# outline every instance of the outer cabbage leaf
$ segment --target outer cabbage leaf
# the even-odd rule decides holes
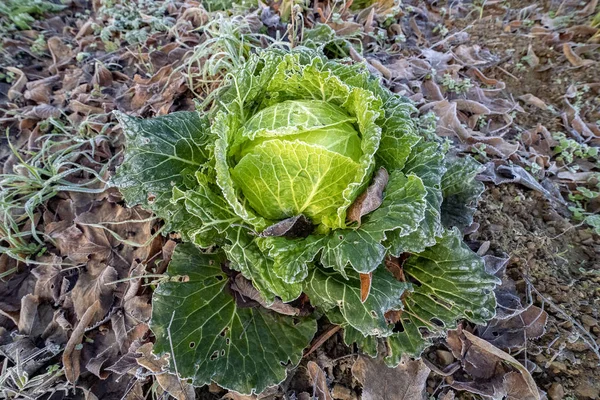
[[[231,262],[230,267],[240,272],[248,279],[252,280],[254,285],[260,292],[264,299],[269,303],[273,301],[276,295],[286,302],[292,301],[299,297],[302,291],[302,285],[295,283],[288,283],[276,275],[273,265],[273,260],[266,255],[259,247],[256,241],[247,233],[247,229],[242,227],[232,227],[226,231],[226,237],[229,242],[224,248],[226,255]]]
[[[274,261],[273,269],[276,275],[280,277],[285,281],[289,283],[295,283],[304,281],[308,275],[309,267],[323,246],[328,237],[324,235],[311,235],[306,238],[298,239],[291,239],[283,237],[272,237],[263,239],[263,251],[268,251],[269,255]]]
[[[181,230],[190,226],[195,217],[188,214],[183,207],[171,203],[172,190],[175,186],[180,186],[208,161],[209,153],[206,146],[211,140],[207,117],[195,112],[178,112],[150,119],[137,119],[118,112],[114,112],[120,122],[127,141],[127,149],[123,163],[118,167],[115,175],[112,179],[112,184],[119,188],[129,206],[141,205],[153,211],[166,222],[166,231]]]
[[[345,321],[364,335],[387,336],[392,334],[393,325],[388,324],[385,317],[385,313],[390,310],[398,310],[402,308],[401,296],[411,288],[411,284],[397,281],[384,267],[373,271],[370,293],[364,303],[361,300],[361,288],[359,277],[356,272],[348,273],[348,280],[339,273],[320,267],[316,267],[311,272],[305,283],[305,291],[311,300],[312,304],[325,310],[338,307]]]
[[[355,343],[362,352],[372,357],[376,357],[378,353],[378,336],[365,336],[359,331],[349,325],[340,311],[339,308],[332,308],[325,313],[330,323],[342,326],[344,331],[343,334],[343,339],[347,346],[351,346]]]
[[[278,220],[301,214],[305,214],[317,224],[328,215],[334,214],[344,200],[340,194],[353,180],[360,166],[350,158],[314,145],[309,145],[299,141],[290,142],[285,140],[270,140],[255,148],[252,153],[246,155],[234,168],[232,174],[234,180],[242,190],[247,200],[259,214],[269,219]]]
[[[198,224],[189,228],[186,232],[186,236],[192,241],[200,247],[207,248],[213,245],[219,245],[223,244],[223,239],[222,234],[234,224],[240,224],[242,221],[229,207],[222,197],[218,195],[218,188],[209,182],[206,176],[197,172],[196,177],[197,180],[195,189],[183,192],[175,187],[173,196],[174,201],[181,202],[189,213],[195,216],[200,220]]]
[[[383,128],[381,141],[379,149],[376,155],[379,164],[385,167],[388,171],[399,170],[403,169],[407,160],[411,154],[413,148],[421,140],[421,136],[417,134],[411,115],[414,110],[413,106],[404,102],[399,96],[380,90],[381,95],[388,95],[383,105],[385,113],[383,117],[378,122]]]
[[[188,276],[186,282],[166,282],[159,285],[153,296],[153,305],[151,327],[156,337],[154,349],[157,353],[171,353],[171,369],[178,372],[182,378],[191,378],[195,385],[200,386],[214,382],[227,389],[247,394],[261,391],[284,380],[286,376],[286,363],[296,366],[302,358],[302,349],[308,345],[316,330],[316,321],[310,318],[291,318],[260,308],[239,308],[228,290],[229,280],[220,267],[226,259],[220,254],[204,254],[191,244],[182,244],[177,246],[167,272],[172,276]]]
[[[456,230],[446,232],[439,240],[436,245],[419,254],[410,256],[403,266],[403,272],[415,281],[414,291],[405,297],[401,321],[404,331],[396,333],[386,339],[391,353],[385,361],[392,366],[399,364],[402,354],[419,357],[424,348],[430,344],[432,338],[444,335],[447,330],[455,328],[458,319],[466,319],[474,323],[484,323],[494,316],[496,303],[493,291],[499,280],[485,272],[483,260],[464,244],[460,232]],[[419,330],[425,330],[427,334],[422,334]]]
[[[444,200],[441,208],[443,224],[448,228],[457,227],[462,230],[472,224],[477,202],[485,188],[483,183],[475,179],[477,174],[482,171],[483,166],[470,156],[460,158],[453,155],[449,155],[446,160],[446,166],[447,170],[442,179],[441,185],[443,193]]]
[[[403,236],[393,233],[388,235],[387,245],[391,254],[397,256],[404,252],[418,253],[435,244],[437,237],[442,235],[444,230],[441,220],[442,191],[440,185],[442,177],[446,170],[444,162],[444,155],[447,150],[445,145],[431,142],[421,142],[415,146],[404,168],[404,172],[413,174],[421,178],[427,192],[426,201],[425,217],[415,231]]]
[[[386,232],[394,230],[394,235],[404,236],[416,230],[425,216],[426,204],[426,191],[421,179],[415,175],[406,176],[398,171],[393,171],[390,176],[382,205],[376,210],[364,217],[362,225],[356,230],[337,230],[331,234],[322,254],[321,262],[324,266],[336,269],[343,274],[345,268],[348,263],[357,271],[363,273],[371,272],[382,263],[386,250],[382,243],[386,238]]]

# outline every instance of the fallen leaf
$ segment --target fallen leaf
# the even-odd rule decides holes
[[[52,55],[53,63],[50,67],[50,72],[54,73],[58,73],[59,70],[72,62],[74,58],[73,52],[71,48],[62,42],[62,40],[58,37],[55,36],[48,39],[47,43],[50,54]]]
[[[303,214],[298,214],[300,215],[285,219],[264,229],[260,234],[261,237],[277,237],[300,238],[305,238],[313,232],[314,228],[311,220]]]
[[[163,390],[178,400],[191,400],[195,399],[195,392],[193,386],[179,379],[174,375],[165,371],[169,363],[167,354],[160,358],[152,354],[153,344],[151,343],[146,343],[137,349],[137,354],[142,355],[137,358],[138,364],[152,372]]]
[[[364,303],[367,299],[371,289],[372,273],[372,272],[365,274],[361,273],[359,274],[360,278],[360,282],[361,286],[360,290],[361,302]]]
[[[484,327],[478,328],[478,336],[499,348],[512,351],[524,348],[527,344],[527,340],[539,338],[545,333],[546,324],[548,319],[548,315],[545,311],[534,305],[531,305],[526,308],[518,312],[508,319],[495,319],[491,321]]]
[[[318,364],[313,361],[308,361],[307,367],[308,373],[312,382],[313,388],[313,398],[316,398],[318,400],[333,400],[331,393],[327,385],[326,377],[324,371],[320,368]]]
[[[80,361],[81,345],[85,331],[92,323],[93,321],[98,320],[101,309],[100,301],[96,300],[85,312],[81,317],[77,325],[73,331],[65,347],[62,358],[65,375],[67,379],[70,383],[75,384],[79,378],[81,370],[80,365]]]
[[[526,95],[519,96],[519,99],[525,102],[526,104],[534,106],[542,110],[546,110],[549,108],[548,107],[544,101],[537,97],[531,94],[524,94]]]
[[[565,205],[566,203],[557,190],[553,193],[539,183],[530,173],[520,166],[512,164],[508,165],[501,163],[488,162],[490,163],[485,164],[485,169],[478,176],[480,180],[487,182],[492,182],[497,185],[508,183],[519,183],[524,186],[542,193],[549,201],[553,201],[560,204]]]
[[[505,398],[509,393],[520,395],[519,400],[541,400],[541,395],[529,371],[513,357],[484,340],[465,330],[460,329],[448,331],[447,344],[456,358],[460,360],[464,371],[472,377],[473,381],[463,381],[455,380],[449,385],[458,390],[463,390],[497,399]],[[515,374],[520,375],[519,379],[509,374]]]
[[[8,92],[8,99],[12,101],[16,99],[21,96],[27,82],[27,78],[24,72],[17,68],[13,67],[6,67],[6,71],[13,73],[16,77],[10,88]]]
[[[563,46],[563,52],[568,61],[574,66],[577,67],[587,66],[595,63],[595,61],[591,60],[585,60],[581,58],[581,57],[574,53],[569,43],[564,43]]]
[[[113,267],[93,262],[89,262],[87,266],[86,271],[81,273],[73,289],[70,294],[76,314],[80,319],[94,303],[98,302],[98,314],[95,321],[102,319],[113,303],[115,296],[115,285],[108,284],[115,281],[119,278],[117,272]]]
[[[258,290],[252,285],[252,282],[244,278],[242,274],[238,274],[235,278],[235,283],[230,287],[235,291],[242,295],[244,297],[252,300],[264,307],[272,310],[278,313],[286,315],[296,316],[300,314],[300,310],[294,307],[289,304],[283,303],[280,299],[276,299],[270,304],[265,301]]]
[[[360,225],[363,216],[377,209],[383,203],[383,193],[387,184],[389,179],[389,175],[385,168],[380,168],[375,174],[372,182],[369,186],[354,202],[349,208],[347,214],[347,220],[350,222],[356,222]]]
[[[352,368],[352,374],[363,386],[362,400],[424,400],[426,397],[426,382],[431,370],[420,360],[411,360],[407,358],[403,358],[398,366],[394,368],[390,368],[380,359],[374,359],[363,355],[359,355]]]

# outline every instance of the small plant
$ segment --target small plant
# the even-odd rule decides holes
[[[107,24],[103,27],[96,25],[97,32],[105,45],[107,52],[116,51],[119,47],[119,42],[122,40],[131,45],[136,44],[144,44],[150,34],[167,31],[174,23],[174,19],[167,16],[167,7],[170,1],[137,0],[133,1],[111,0],[101,0],[102,5],[98,11],[98,15],[107,20]]]
[[[567,138],[563,132],[557,132],[552,135],[555,140],[558,141],[558,145],[553,149],[557,160],[568,164],[573,163],[575,158],[588,159],[594,159],[597,164],[600,160],[598,156],[599,152],[598,147],[590,146],[584,143],[580,143],[573,139]]]
[[[463,94],[468,92],[473,86],[473,84],[469,78],[461,79],[455,79],[449,74],[444,74],[442,82],[443,87],[448,91],[454,92],[458,94]]]
[[[38,18],[47,13],[62,11],[66,6],[46,0],[3,0],[0,4],[0,29],[10,31],[19,29],[24,30],[31,29],[31,25]]]
[[[433,137],[423,122],[410,117],[416,111],[409,101],[384,89],[363,64],[350,65],[325,58],[321,53],[304,48],[288,51],[271,48],[253,55],[231,75],[210,112],[180,112],[143,121],[117,113],[127,141],[126,155],[113,180],[130,206],[139,204],[153,211],[165,221],[165,231],[178,231],[184,243],[177,246],[167,274],[188,277],[184,282],[162,282],[154,293],[151,326],[156,336],[155,351],[171,354],[171,369],[199,386],[212,382],[241,393],[258,392],[285,379],[287,363],[295,367],[316,331],[316,317],[323,316],[344,327],[344,341],[375,357],[379,342],[386,345],[385,361],[394,367],[404,355],[418,357],[434,338],[442,336],[462,318],[481,324],[494,316],[496,279],[485,272],[482,260],[464,244],[459,230],[471,224],[474,206],[484,187],[474,179],[481,165],[469,157],[461,158],[451,154],[448,143]]]

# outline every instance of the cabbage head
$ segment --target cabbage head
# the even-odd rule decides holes
[[[285,379],[287,367],[297,365],[316,331],[316,318],[323,316],[344,327],[344,341],[357,344],[362,352],[375,356],[379,347],[387,350],[382,356],[391,367],[398,364],[403,355],[418,357],[431,341],[455,326],[459,318],[482,324],[494,316],[496,279],[485,272],[482,260],[463,243],[460,231],[471,225],[475,204],[484,186],[474,179],[481,166],[469,157],[456,157],[448,143],[437,138],[414,117],[416,110],[408,100],[389,91],[361,64],[329,59],[317,51],[302,49],[287,51],[272,49],[255,54],[243,68],[232,73],[211,112],[180,112],[143,120],[117,114],[127,140],[124,160],[113,179],[129,206],[142,205],[164,220],[164,232],[177,232],[184,243],[178,245],[168,268],[169,277],[154,292],[151,327],[156,336],[155,352],[170,353],[181,377],[191,379],[197,386],[213,382],[241,393],[258,392]],[[302,312],[309,300],[313,314]]]

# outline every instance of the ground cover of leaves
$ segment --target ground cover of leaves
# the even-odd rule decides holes
[[[218,50],[227,27],[242,26],[227,33],[260,47],[280,39],[296,43],[329,42],[329,52],[340,39],[362,46],[349,52],[355,62],[365,62],[394,91],[413,99],[422,115],[432,112],[438,118],[437,133],[454,141],[462,151],[474,153],[487,167],[479,178],[489,183],[476,215],[477,224],[464,233],[472,248],[485,256],[488,269],[504,280],[498,291],[498,316],[485,327],[465,325],[425,353],[421,362],[408,360],[392,370],[344,345],[339,329],[322,320],[315,340],[300,365],[283,384],[264,393],[260,398],[411,399],[431,398],[590,399],[600,398],[598,298],[600,287],[600,240],[592,225],[599,206],[597,148],[600,143],[599,30],[590,23],[598,10],[598,1],[509,1],[463,2],[409,1],[399,6],[384,0],[368,5],[317,1],[291,9],[283,2],[223,13],[208,12],[199,2],[72,2],[63,10],[31,22],[28,29],[15,30],[2,21],[0,120],[7,133],[0,143],[2,173],[29,176],[23,165],[59,136],[67,141],[51,147],[55,151],[77,143],[67,160],[81,166],[32,210],[31,218],[22,217],[26,206],[10,211],[24,235],[14,243],[34,243],[10,253],[30,260],[17,262],[5,251],[0,257],[0,356],[3,360],[0,397],[47,398],[245,398],[213,386],[194,390],[163,370],[168,361],[151,355],[153,336],[148,326],[152,292],[165,270],[179,237],[160,235],[161,223],[143,210],[125,208],[118,192],[103,185],[120,161],[123,137],[111,111],[146,117],[194,108],[194,100],[207,101],[231,65],[244,59],[197,51],[214,43]],[[87,184],[88,191],[61,190],[68,185]],[[46,168],[52,160],[42,157],[39,163]],[[56,173],[73,167],[60,163]],[[44,238],[38,243],[32,231]],[[327,24],[329,31],[314,29]]]

